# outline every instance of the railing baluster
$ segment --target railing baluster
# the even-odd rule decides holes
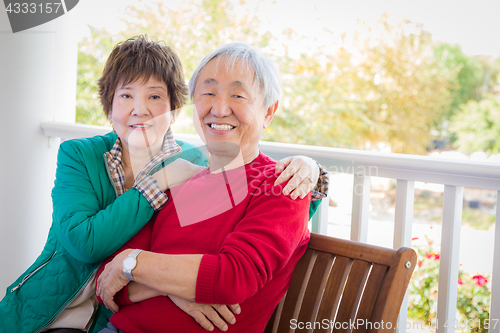
[[[319,206],[317,211],[314,215],[311,222],[312,223],[311,227],[311,231],[314,233],[322,234],[323,235],[327,235],[328,221],[328,219],[329,197],[325,197],[322,201]]]
[[[491,289],[490,306],[490,324],[489,333],[500,333],[500,190],[497,193],[497,202],[496,215],[495,232],[494,249],[493,264],[492,279],[491,283],[492,287]],[[482,322],[481,325],[485,325]]]
[[[413,217],[414,199],[414,181],[401,180],[397,180],[397,187],[395,209],[395,218],[394,235],[393,246],[395,250],[403,246],[410,247],[411,245],[411,237]]]
[[[354,174],[353,187],[353,201],[352,205],[351,228],[351,240],[367,243],[367,238],[369,215],[370,187],[370,181],[371,177],[367,176]]]
[[[456,316],[457,295],[458,281],[459,257],[460,233],[462,218],[463,194],[463,187],[445,185],[444,192],[443,215],[441,237],[441,249],[439,275],[437,317],[437,333],[453,333]]]
[[[414,181],[400,180],[398,178],[396,192],[395,215],[394,235],[393,242],[393,248],[397,249],[404,246],[407,247],[411,247],[411,235],[413,219],[414,199]],[[408,304],[408,292],[406,292],[401,308],[398,319],[398,325],[396,329],[396,333],[402,333],[406,332],[406,327]]]

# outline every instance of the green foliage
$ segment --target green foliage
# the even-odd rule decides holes
[[[105,116],[101,106],[98,94],[97,80],[101,75],[107,57],[111,51],[114,43],[110,35],[104,30],[91,28],[91,36],[83,40],[79,45],[77,76],[76,122],[99,125],[110,125]]]
[[[427,244],[417,247],[417,267],[414,272],[411,281],[409,289],[409,306],[408,317],[420,320],[426,323],[436,323],[437,299],[440,255],[434,251],[432,241],[426,237]],[[489,304],[491,293],[487,283],[490,278],[479,274],[472,276],[467,273],[459,269],[458,286],[457,309],[462,318],[453,323],[447,325],[456,325],[456,328],[466,332],[487,332],[489,321]],[[442,322],[438,325],[444,325]]]
[[[450,117],[459,106],[470,100],[479,100],[481,96],[482,81],[483,77],[481,71],[481,65],[477,58],[469,57],[464,54],[459,45],[440,44],[434,48],[434,57],[441,62],[444,71],[445,70],[453,71],[457,73],[453,78],[453,88],[451,89],[452,99],[453,99],[449,109],[446,114]]]
[[[457,308],[462,317],[466,319],[463,323],[467,323],[466,328],[468,332],[486,332],[489,330],[484,326],[488,324],[489,317],[489,307],[491,292],[486,284],[489,279],[490,278],[479,274],[471,277],[467,274],[461,271],[459,274],[459,286],[457,302]]]
[[[452,122],[449,129],[456,134],[457,138],[455,146],[467,152],[482,151],[487,152],[492,154],[500,152],[500,120],[500,103],[499,98],[492,95],[488,95],[480,101],[470,101],[463,105],[458,113],[452,118]]]
[[[438,287],[439,265],[439,259],[433,251],[432,245],[432,241],[426,237],[427,242],[427,246],[422,246],[417,248],[417,266],[412,276],[409,291],[409,304],[408,317],[421,320],[425,322],[430,322],[435,321],[437,309],[437,295]]]
[[[500,71],[500,63],[492,58],[487,56],[476,56],[472,57],[464,54],[459,45],[440,44],[434,48],[434,56],[441,64],[446,71],[457,72],[452,81],[453,88],[451,89],[452,101],[448,110],[446,110],[445,118],[448,119],[458,111],[460,107],[470,101],[478,101],[482,99],[484,94],[493,91]]]

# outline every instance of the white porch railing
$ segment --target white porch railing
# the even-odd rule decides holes
[[[261,142],[260,147],[264,153],[276,159],[292,155],[307,155],[317,160],[331,172],[340,172],[354,175],[351,229],[351,240],[366,242],[367,238],[370,191],[370,176],[397,179],[397,187],[393,247],[397,248],[404,246],[411,247],[411,231],[413,219],[414,182],[418,181],[445,185],[444,194],[440,266],[438,291],[437,333],[450,333],[454,331],[453,324],[445,327],[444,323],[454,323],[455,319],[458,283],[459,253],[459,246],[462,215],[463,188],[468,187],[493,190],[497,191],[497,203],[490,317],[492,321],[490,332],[500,333],[500,267],[500,164],[488,164],[464,161],[452,161],[420,156],[396,154],[386,154],[362,151],[267,142]],[[41,127],[45,136],[67,139],[97,135],[109,132],[111,128],[77,124],[51,123],[42,123]],[[328,219],[328,200],[324,200],[313,222],[313,232],[326,234]],[[202,142],[196,135],[176,134],[176,138],[198,146],[202,146]],[[407,315],[407,300],[405,299],[399,319],[404,323]]]

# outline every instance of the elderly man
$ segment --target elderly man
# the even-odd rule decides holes
[[[209,54],[200,63],[189,83],[191,96],[195,106],[194,118],[200,136],[204,139],[211,154],[210,166],[198,173],[184,184],[168,191],[169,203],[133,238],[101,267],[97,290],[101,302],[114,311],[108,332],[196,332],[205,330],[194,320],[176,306],[174,302],[193,301],[211,304],[240,304],[241,308],[233,307],[236,318],[230,321],[229,331],[238,332],[262,332],[275,307],[286,292],[297,261],[305,251],[309,237],[307,226],[310,195],[294,200],[280,194],[283,185],[273,187],[277,177],[274,171],[276,162],[259,151],[258,144],[264,129],[270,124],[277,109],[280,92],[279,75],[273,63],[250,45],[233,43],[221,47]],[[210,324],[204,328],[213,330]],[[222,330],[229,329],[224,324]]]

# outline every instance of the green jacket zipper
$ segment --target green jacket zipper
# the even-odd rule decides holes
[[[48,264],[53,258],[57,252],[56,250],[46,261],[39,266],[33,271],[24,277],[22,280],[18,285],[11,289],[11,293],[12,293],[24,285],[24,283],[28,281],[31,277]]]

